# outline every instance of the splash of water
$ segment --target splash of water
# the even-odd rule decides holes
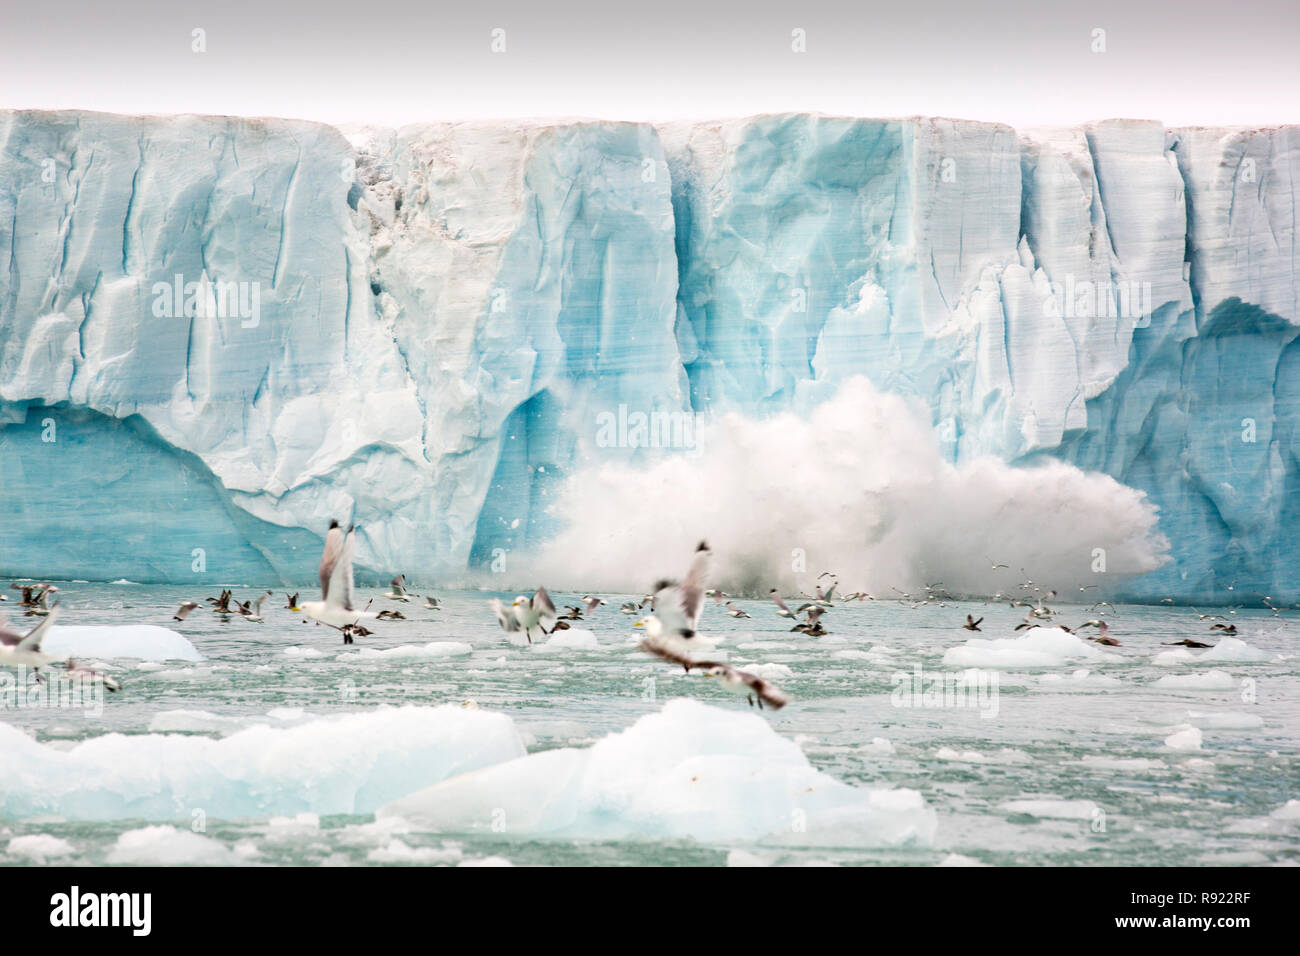
[[[891,588],[912,592],[937,581],[953,594],[984,595],[1013,590],[1022,579],[1020,569],[1068,599],[1083,585],[1100,585],[1104,594],[1127,576],[1152,570],[1167,561],[1168,541],[1157,531],[1157,510],[1142,493],[1105,476],[1058,461],[1019,469],[990,456],[954,465],[943,458],[929,422],[901,397],[880,392],[864,378],[854,378],[809,414],[786,413],[759,421],[731,414],[701,430],[698,455],[675,457],[641,468],[613,464],[595,465],[575,473],[562,490],[555,509],[565,528],[529,565],[530,573],[556,588],[640,592],[660,575],[681,576],[697,540],[708,539],[716,554],[714,584],[732,593],[763,597],[773,585],[788,593],[810,590],[821,571],[836,571],[843,591],[861,589],[877,596],[896,597]]]

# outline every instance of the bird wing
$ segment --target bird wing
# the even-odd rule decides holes
[[[830,602],[838,584],[838,581],[833,581],[830,587],[826,591],[823,597],[825,601]]]
[[[702,610],[704,593],[704,587],[712,554],[706,542],[701,541],[697,547],[696,552],[681,588],[681,608],[687,619],[691,630],[695,630]]]
[[[666,645],[649,639],[644,639],[638,645],[640,649],[671,663],[688,668],[728,668],[728,665],[713,661],[697,661],[684,654],[678,652]]]
[[[327,605],[349,611],[354,611],[353,557],[355,549],[355,531],[349,530],[345,537],[331,568],[328,580],[328,587],[325,598]]]
[[[493,611],[497,618],[499,624],[504,631],[511,632],[519,630],[520,626],[518,621],[513,613],[507,613],[505,607],[499,599],[494,598],[489,601],[489,606]]]
[[[319,576],[323,600],[328,601],[331,579],[343,547],[344,541],[344,532],[336,522],[331,524],[325,540],[319,571]]]
[[[531,598],[530,604],[533,611],[539,615],[539,619],[544,620],[549,619],[554,620],[558,616],[554,605],[548,593],[544,587],[539,587]]]
[[[11,646],[17,646],[23,638],[23,634],[15,630],[9,626],[7,619],[0,618],[0,645]]]
[[[772,599],[778,608],[789,613],[790,609],[779,594],[773,594]]]
[[[765,704],[773,709],[780,709],[788,703],[789,698],[777,687],[764,679],[745,671],[733,671]]]
[[[49,614],[44,617],[40,623],[24,636],[17,645],[17,649],[22,651],[39,652],[41,643],[59,613],[59,606],[56,602],[50,609]]]
[[[601,603],[600,599],[596,598],[593,598],[586,602],[587,613],[590,613],[596,609]]]
[[[656,586],[652,601],[652,609],[661,622],[665,632],[688,636],[694,633],[694,621],[686,611],[686,593],[681,585],[670,581],[661,581]],[[696,619],[698,617],[701,602],[697,600]],[[702,598],[702,592],[698,592],[698,596]]]

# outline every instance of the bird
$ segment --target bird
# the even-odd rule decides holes
[[[1216,623],[1210,627],[1210,631],[1218,631],[1226,635],[1234,635],[1238,632],[1235,624],[1228,624]]]
[[[972,631],[981,631],[981,629],[978,625],[983,621],[983,617],[976,620],[970,613],[966,617],[966,623],[962,625],[963,628]]]
[[[815,621],[812,623],[806,623],[802,622],[791,628],[791,632],[800,632],[810,636],[822,636],[829,633],[819,621]]]
[[[405,620],[405,616],[400,611],[392,610],[382,610],[377,613],[376,618],[378,620]]]
[[[560,615],[560,620],[583,620],[583,616],[582,607],[571,605],[564,605],[566,614]]]
[[[68,678],[75,681],[89,680],[93,682],[97,681],[103,684],[104,688],[110,692],[118,692],[122,685],[115,679],[104,673],[76,663],[73,659],[69,658],[65,664]]]
[[[285,608],[297,613],[301,613],[301,609],[299,605],[299,593],[296,592],[292,595],[286,595],[287,602]]]
[[[735,618],[751,618],[747,612],[740,608],[731,601],[727,601],[725,605],[727,609],[727,616]]]
[[[425,601],[424,608],[434,610],[441,610],[439,599],[433,596],[426,596]]]
[[[1004,569],[1009,568],[1009,565],[996,562],[986,556],[986,560],[988,560],[990,564],[992,570]]]
[[[715,661],[697,661],[661,644],[647,639],[642,641],[638,647],[644,651],[671,663],[683,666],[688,674],[692,668],[699,669],[706,676],[720,678],[723,686],[729,690],[745,694],[751,707],[756,703],[761,710],[766,706],[777,711],[788,703],[788,697],[776,686],[752,673]]]
[[[651,614],[646,617],[647,634],[654,630],[654,625],[649,623],[652,618],[658,623],[658,631],[669,639],[678,638],[689,640],[696,635],[705,595],[703,586],[712,554],[706,542],[701,541],[696,549],[684,581],[680,584],[670,579],[657,581],[652,590]]]
[[[213,604],[212,612],[220,614],[231,614],[230,602],[232,597],[232,592],[228,590],[222,590],[219,598],[207,598],[206,600]]]
[[[529,643],[532,644],[532,630],[536,627],[544,636],[547,632],[547,621],[554,623],[557,619],[556,610],[545,588],[539,586],[531,598],[519,594],[513,603],[514,612]]]
[[[50,595],[59,591],[58,587],[51,585],[44,585],[32,598],[26,612],[26,616],[46,616],[49,612],[49,599]]]
[[[558,631],[572,629],[567,619],[559,619],[551,629],[551,633]]]
[[[793,620],[797,617],[796,612],[791,610],[782,598],[776,588],[772,588],[769,593],[771,598],[777,607],[776,615]]]
[[[182,621],[194,610],[201,606],[198,603],[191,601],[182,602],[172,620]]]
[[[489,603],[501,627],[508,635],[522,631],[528,643],[532,643],[532,629],[539,629],[543,635],[547,633],[546,622],[558,622],[556,610],[545,588],[540,586],[531,598],[520,595],[508,607],[498,599],[492,599]]]
[[[586,606],[586,613],[591,613],[597,608],[605,603],[603,600],[597,597],[585,596],[581,599]]]
[[[1205,649],[1212,648],[1214,645],[1209,644],[1190,639],[1185,638],[1180,640],[1172,642],[1162,642],[1162,646],[1182,646],[1190,648]]]
[[[724,599],[730,596],[718,589],[707,589],[704,593],[713,599],[716,605],[721,605]]]
[[[808,603],[801,606],[797,611],[805,614],[805,619],[791,628],[791,632],[800,632],[810,636],[822,636],[828,632],[821,623],[820,619],[827,609],[819,604]]]
[[[355,529],[351,526],[345,534],[337,521],[332,521],[325,540],[319,572],[323,600],[302,602],[302,612],[318,623],[340,630],[346,644],[353,644],[353,635],[358,633],[358,626],[363,619],[375,619],[377,615],[365,609],[357,610],[354,606],[353,559],[355,547]]]
[[[405,578],[404,574],[400,574],[391,580],[390,585],[392,590],[383,594],[382,596],[392,600],[404,602],[409,602],[410,598],[407,594],[405,587]]]
[[[0,620],[0,666],[11,667],[30,667],[39,675],[39,668],[62,659],[45,653],[41,649],[41,643],[48,633],[59,613],[57,601],[38,624],[25,634],[13,630],[4,622]]]
[[[1099,621],[1096,625],[1098,632],[1098,636],[1086,638],[1088,640],[1108,646],[1121,646],[1120,641],[1109,636],[1109,626],[1107,622],[1103,621]]]
[[[259,622],[263,621],[261,610],[262,606],[267,598],[271,597],[272,592],[268,590],[255,599],[240,606],[240,612],[248,621]]]
[[[623,602],[620,608],[621,613],[630,615],[639,613],[640,605],[634,601]]]

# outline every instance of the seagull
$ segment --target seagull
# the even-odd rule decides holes
[[[37,672],[40,667],[62,659],[41,651],[41,644],[58,615],[59,605],[56,603],[40,623],[25,634],[10,629],[5,622],[0,621],[0,666],[11,667],[29,667]]]
[[[230,602],[232,597],[232,592],[228,590],[223,590],[218,598],[207,598],[206,600],[213,604],[212,612],[222,614],[231,614]]]
[[[582,599],[586,606],[586,613],[591,613],[597,608],[605,603],[602,599],[596,597],[584,596]]]
[[[42,587],[40,591],[34,597],[28,611],[26,612],[27,616],[43,616],[49,614],[49,597],[52,593],[56,593],[60,590],[55,586],[47,585]]]
[[[704,592],[703,585],[712,554],[706,542],[701,541],[698,545],[684,581],[680,584],[668,579],[658,581],[652,590],[653,595],[651,603],[653,615],[660,623],[663,634],[689,639],[695,635],[702,610]]]
[[[104,673],[76,663],[73,659],[69,658],[66,662],[67,675],[69,679],[76,681],[88,680],[101,682],[106,690],[110,692],[117,692],[122,687],[119,681]]]
[[[301,613],[301,609],[299,605],[299,593],[296,592],[292,595],[286,595],[287,602],[285,608],[297,613]]]
[[[996,562],[986,556],[986,560],[988,560],[990,564],[992,570],[1005,569],[1009,568],[1009,565]]]
[[[1162,642],[1162,646],[1182,646],[1190,648],[1205,649],[1215,646],[1209,644],[1190,639],[1185,638],[1180,640],[1172,642]]]
[[[513,604],[514,613],[529,643],[532,643],[531,631],[536,627],[544,636],[547,632],[547,621],[554,623],[557,619],[556,610],[545,588],[539,586],[531,598],[521,595],[517,596]]]
[[[624,614],[636,614],[640,611],[640,606],[637,602],[631,601],[623,603],[620,608],[620,612]]]
[[[409,602],[410,598],[407,594],[405,587],[405,577],[403,573],[402,575],[395,576],[390,583],[392,590],[382,595],[384,597],[392,600],[404,602]]]
[[[971,631],[980,631],[981,629],[978,625],[983,621],[983,617],[977,620],[969,613],[966,617],[966,622],[963,626],[963,628]]]
[[[1109,636],[1109,624],[1103,620],[1095,624],[1099,633],[1097,637],[1090,637],[1086,639],[1108,646],[1121,646],[1120,641]]]
[[[777,607],[776,615],[786,618],[793,619],[797,616],[795,612],[791,610],[781,597],[777,589],[773,587],[769,593],[771,598]]]
[[[691,668],[698,668],[707,676],[720,678],[724,687],[732,691],[745,694],[751,707],[755,705],[755,698],[759,708],[763,709],[765,705],[775,710],[784,707],[788,702],[787,696],[774,685],[758,676],[717,661],[696,661],[665,646],[647,639],[641,642],[640,649],[671,663],[681,665],[689,673]]]
[[[717,589],[709,589],[704,592],[709,597],[713,598],[715,605],[719,605],[723,604],[723,599],[728,597],[729,595],[722,591]]]
[[[584,620],[581,606],[565,605],[565,614],[559,616],[561,620]]]
[[[508,635],[520,630],[519,621],[515,615],[513,606],[508,608],[498,599],[494,598],[489,601],[489,606],[493,611],[501,628]]]
[[[735,618],[750,618],[750,615],[745,611],[737,606],[731,601],[727,601],[725,606],[727,607],[727,616]]]
[[[1210,631],[1219,631],[1226,635],[1234,635],[1238,632],[1235,624],[1228,624],[1216,623],[1210,627]]]
[[[177,621],[182,621],[194,610],[201,606],[197,603],[192,601],[186,601],[181,604],[173,619]]]
[[[400,611],[392,610],[382,610],[377,613],[376,618],[378,620],[405,620],[405,616]]]
[[[248,621],[259,622],[263,620],[261,612],[261,608],[267,598],[271,597],[272,592],[268,590],[254,600],[241,605],[240,612]]]
[[[802,606],[798,609],[799,613],[806,613],[806,619],[791,628],[791,632],[799,631],[809,636],[821,636],[828,633],[820,621],[821,616],[826,613],[826,608],[820,605],[810,603]]]
[[[426,596],[425,601],[424,608],[434,610],[441,610],[439,599],[433,596]]]
[[[337,521],[332,521],[325,540],[319,572],[322,595],[322,601],[305,601],[301,606],[303,613],[317,622],[342,631],[345,644],[352,644],[354,635],[362,619],[374,619],[377,615],[364,609],[354,609],[353,558],[355,547],[355,531],[351,526],[345,534]]]

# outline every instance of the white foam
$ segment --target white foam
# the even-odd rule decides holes
[[[1092,801],[1084,799],[1072,800],[1035,796],[1003,803],[1001,808],[1012,813],[1019,813],[1041,818],[1056,819],[1089,819],[1100,813],[1100,808]]]
[[[813,768],[797,745],[775,733],[763,717],[746,711],[714,707],[681,698],[586,749],[563,748],[541,752],[446,781],[381,808],[377,817],[396,816],[436,831],[500,833],[509,837],[549,837],[571,839],[694,839],[717,842],[763,839],[776,843],[895,844],[911,840],[929,843],[937,820],[920,795],[912,790],[866,790],[844,784]]]
[[[35,741],[10,725],[0,723],[0,816],[19,818],[53,814],[69,819],[189,820],[197,808],[210,819],[263,818],[273,815],[362,813],[451,776],[523,755],[524,747],[509,717],[492,711],[448,706],[385,708],[337,717],[319,718],[291,727],[256,725],[219,739],[192,735],[105,735],[85,740],[64,751]]]
[[[698,431],[695,455],[674,457],[646,466],[602,463],[576,471],[561,489],[553,511],[566,528],[527,569],[529,575],[567,588],[635,592],[660,575],[677,576],[701,536],[716,552],[714,583],[730,591],[764,593],[773,586],[794,594],[811,581],[793,572],[772,541],[816,541],[819,561],[837,570],[844,586],[883,594],[891,585],[910,590],[938,577],[953,591],[990,594],[1005,586],[984,556],[989,553],[1067,588],[1092,582],[1091,548],[1106,548],[1109,571],[1125,574],[1149,571],[1163,563],[1168,544],[1158,532],[1155,509],[1144,495],[1104,475],[1084,472],[1059,460],[1020,468],[988,456],[952,465],[942,455],[929,417],[895,394],[884,394],[863,377],[847,380],[834,397],[812,407],[759,418],[728,415]]]
[[[43,643],[43,651],[61,657],[113,659],[128,658],[154,662],[173,660],[200,661],[202,656],[190,641],[174,630],[154,625],[52,625]]]

